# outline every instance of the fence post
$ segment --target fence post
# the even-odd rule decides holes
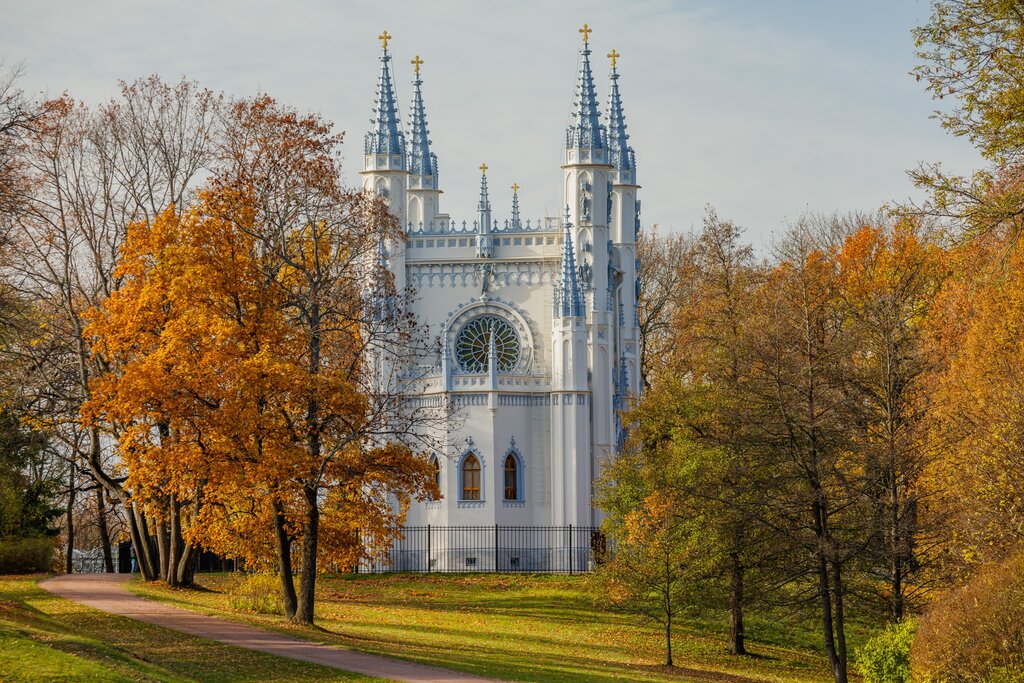
[[[568,524],[568,556],[569,574],[572,575],[573,573],[573,559],[572,540],[573,542],[572,533],[572,524]]]
[[[427,555],[426,559],[427,569],[427,573],[431,573],[431,556],[432,552],[431,547],[431,526],[429,523],[427,526]]]
[[[495,573],[499,573],[499,528],[497,522],[495,525],[495,570],[494,568]]]

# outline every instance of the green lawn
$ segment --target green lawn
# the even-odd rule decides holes
[[[35,585],[45,576],[0,576],[0,682],[78,681],[101,682],[146,681],[260,682],[341,681],[366,681],[377,680],[221,644],[91,609],[52,595]]]
[[[279,617],[237,613],[229,609],[224,591],[227,575],[202,575],[198,580],[207,591],[173,590],[154,584],[132,583],[131,590],[148,597],[324,642],[479,674],[519,681],[583,682],[638,681],[795,681],[820,682],[831,678],[813,619],[792,621],[777,613],[749,613],[747,623],[748,645],[753,657],[732,657],[725,652],[726,614],[692,614],[678,627],[674,640],[677,669],[661,668],[663,638],[657,625],[639,626],[631,616],[607,613],[596,604],[587,577],[492,575],[400,575],[327,578],[321,581],[317,616],[320,629],[297,628]],[[850,633],[854,646],[862,641],[862,633]]]

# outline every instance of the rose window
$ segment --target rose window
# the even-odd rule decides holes
[[[520,360],[520,343],[518,335],[512,326],[504,319],[494,316],[481,316],[470,321],[460,331],[456,340],[456,354],[459,364],[465,372],[482,373],[487,371],[489,366],[489,349],[492,336],[494,340],[497,369],[502,372],[510,372]]]

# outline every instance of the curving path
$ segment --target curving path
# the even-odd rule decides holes
[[[41,587],[57,595],[106,612],[123,616],[223,643],[366,675],[410,683],[484,683],[492,680],[458,672],[305,641],[211,616],[203,615],[139,597],[127,591],[124,586],[131,575],[117,574],[60,575],[39,583]]]

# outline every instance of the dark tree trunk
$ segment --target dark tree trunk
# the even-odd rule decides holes
[[[302,624],[312,625],[314,621],[315,588],[317,576],[317,563],[319,510],[317,498],[317,489],[307,485],[304,489],[306,517],[303,527],[302,554],[302,562],[300,570],[300,583],[297,607],[293,621]]]
[[[148,524],[144,514],[132,506],[130,513],[131,526],[137,562],[144,579],[148,581],[154,581],[160,578],[157,560],[153,555]]]
[[[283,611],[286,618],[291,619],[295,617],[297,606],[297,600],[292,569],[291,546],[292,539],[287,531],[283,506],[276,498],[273,503],[275,536],[277,545],[279,573],[281,583]]]
[[[847,683],[848,679],[847,666],[847,648],[845,636],[844,585],[842,579],[842,562],[838,557],[834,557],[832,564],[833,582],[833,597],[835,616],[835,628],[837,644],[837,666],[834,673],[836,683]]]
[[[65,569],[66,573],[70,574],[74,572],[73,561],[74,537],[75,534],[73,513],[77,489],[76,482],[76,467],[74,462],[70,462],[69,470],[68,489],[66,507],[66,548]]]
[[[103,554],[104,566],[105,573],[114,573],[115,570],[112,555],[112,549],[107,520],[107,514],[104,490],[102,485],[96,487],[96,502],[99,531]]]
[[[153,581],[157,578],[148,544],[148,534],[143,526],[144,520],[141,515],[137,513],[133,506],[127,504],[126,511],[129,522],[129,531],[137,565],[141,575],[147,581]]]
[[[293,622],[312,625],[314,620],[315,587],[317,575],[319,513],[318,488],[315,476],[303,486],[305,517],[303,526],[302,555],[298,601]],[[320,464],[322,455],[320,407],[315,388],[308,402],[305,420],[307,432],[307,449],[310,462]],[[309,312],[310,335],[308,345],[309,354],[308,369],[312,377],[318,376],[321,364],[321,335],[318,294],[314,288],[310,295],[311,301]]]
[[[672,622],[672,574],[670,553],[666,551],[665,556],[665,578],[664,605],[666,618],[665,623],[666,655],[665,665],[668,667],[674,667],[672,648],[671,634]]]
[[[839,683],[838,673],[839,665],[835,643],[831,594],[826,549],[828,545],[825,535],[825,528],[824,510],[819,498],[813,502],[813,511],[814,527],[816,538],[816,547],[818,582],[818,590],[822,613],[822,626],[823,640],[830,666],[834,673],[835,681]]]
[[[729,652],[735,655],[743,655],[747,654],[745,647],[745,639],[743,617],[744,583],[744,568],[740,559],[739,553],[732,553],[730,557],[731,565],[730,619]]]

